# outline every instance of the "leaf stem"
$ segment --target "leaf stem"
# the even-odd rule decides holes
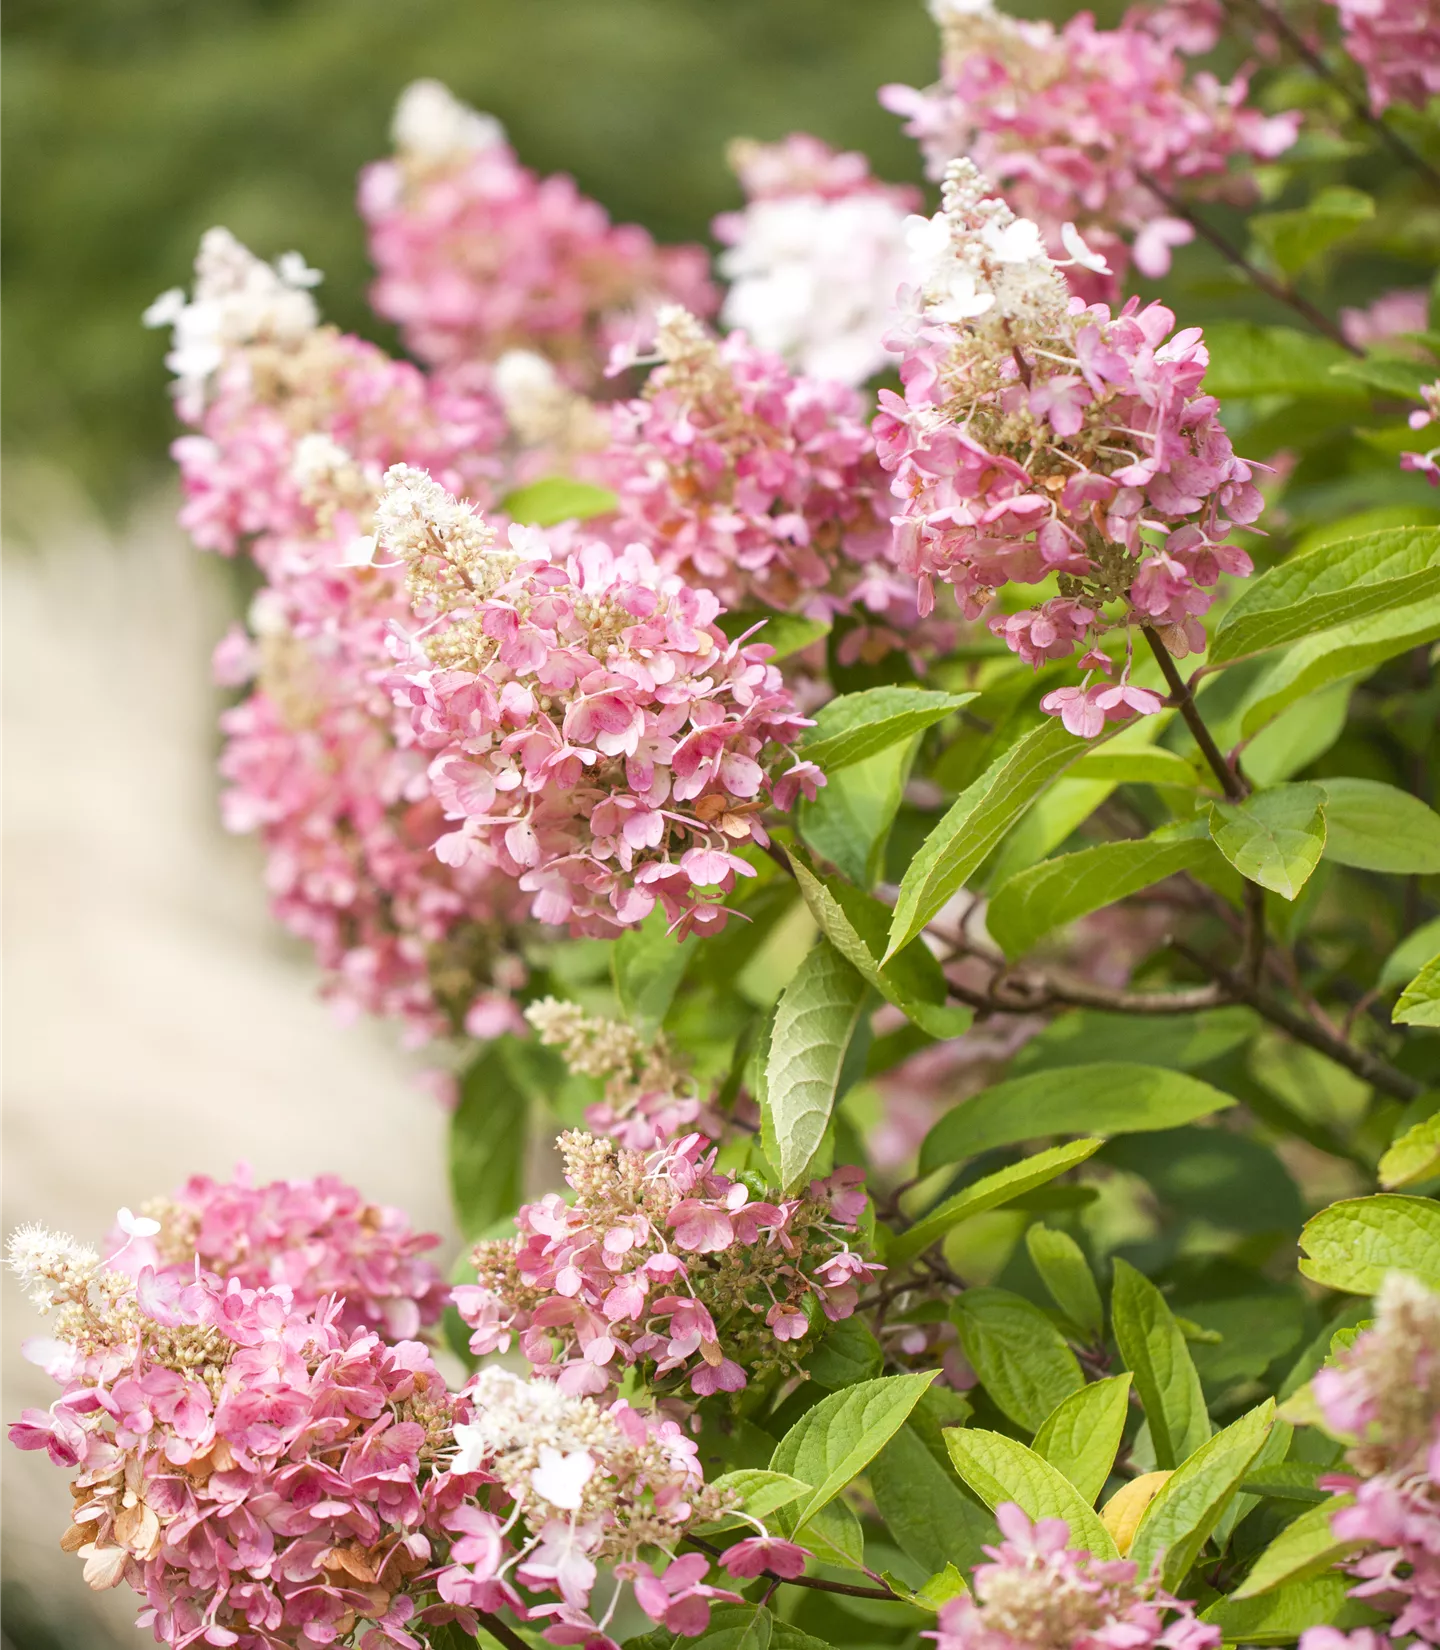
[[[1248,794],[1249,788],[1233,766],[1223,755],[1199,712],[1192,691],[1181,675],[1172,655],[1151,625],[1141,625],[1142,632],[1156,659],[1171,691],[1171,698],[1228,798],[1233,801],[1243,801]]]
[[[1435,188],[1440,189],[1440,173],[1381,117],[1373,112],[1367,101],[1346,84],[1336,72],[1279,10],[1264,0],[1247,0],[1248,5],[1265,20],[1265,25],[1302,61],[1315,73],[1338,91],[1355,117],[1377,134],[1402,163],[1413,168]],[[1237,8],[1234,0],[1224,0],[1233,15]]]
[[[1364,350],[1350,342],[1336,323],[1308,299],[1287,283],[1277,280],[1258,267],[1224,235],[1151,176],[1138,170],[1136,176],[1172,213],[1192,226],[1200,236],[1213,246],[1233,265],[1244,273],[1257,288],[1276,301],[1293,309],[1318,331],[1352,355],[1363,358]]]

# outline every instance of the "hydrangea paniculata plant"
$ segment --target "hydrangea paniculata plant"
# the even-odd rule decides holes
[[[858,1249],[857,1225],[866,1206],[861,1171],[842,1167],[796,1196],[771,1200],[715,1169],[716,1149],[695,1133],[643,1153],[579,1131],[559,1137],[565,1177],[576,1196],[570,1205],[554,1194],[520,1209],[517,1238],[481,1243],[473,1255],[479,1282],[456,1289],[456,1306],[474,1331],[470,1346],[481,1355],[508,1348],[515,1336],[533,1368],[571,1393],[598,1394],[613,1389],[631,1366],[642,1366],[656,1388],[705,1395],[739,1391],[752,1380],[797,1370],[821,1322],[847,1319],[856,1309],[859,1288],[881,1270]]]
[[[1035,667],[1081,649],[1084,669],[1103,673],[1100,685],[1058,689],[1042,702],[1077,735],[1094,736],[1104,724],[1160,709],[1159,696],[1129,682],[1134,626],[1151,627],[1177,657],[1204,647],[1203,615],[1221,573],[1248,574],[1249,554],[1227,541],[1233,525],[1254,522],[1263,504],[1249,465],[1237,458],[1203,381],[1208,358],[1198,327],[1172,334],[1175,318],[1163,305],[1130,300],[1119,313],[1072,298],[1035,225],[986,195],[973,165],[963,160],[949,168],[942,212],[910,221],[917,284],[908,288],[894,336],[903,349],[904,398],[883,390],[875,429],[881,461],[893,474],[895,559],[919,580],[923,610],[938,579],[953,585],[968,617],[978,617],[998,588],[1057,577],[1061,594],[1032,609],[990,618],[990,629]],[[1124,637],[1127,657],[1116,684],[1104,682],[1116,663],[1100,644],[1110,631]],[[1074,262],[1094,262],[1094,255],[1069,225],[1066,241]]]

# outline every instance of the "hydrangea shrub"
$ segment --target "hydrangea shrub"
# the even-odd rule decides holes
[[[327,326],[304,258],[261,259],[220,229],[146,319],[171,330],[184,522],[199,547],[253,567],[250,611],[218,644],[225,824],[258,837],[276,917],[309,945],[338,1008],[387,1017],[427,1061],[451,1120],[450,1186],[467,1249],[446,1280],[432,1238],[337,1179],[190,1181],[119,1215],[96,1247],[35,1226],[11,1234],[8,1266],[46,1326],[25,1348],[57,1390],[9,1430],[68,1476],[75,1507],[59,1537],[89,1587],[133,1592],[139,1625],[166,1646],[667,1649],[1215,1650],[1225,1644],[1364,1650],[1440,1643],[1440,513],[1440,455],[1421,434],[1440,412],[1440,330],[1433,329],[1440,26],[1423,3],[1343,0],[1333,17],[1265,1],[1137,5],[1115,25],[1023,21],[971,0],[934,0],[941,41],[936,85],[880,93],[919,141],[931,194],[803,133],[731,150],[744,201],[715,223],[717,252],[667,247],[519,159],[496,122],[423,81],[399,102],[394,151],[360,180],[379,314],[398,325],[412,362]]]

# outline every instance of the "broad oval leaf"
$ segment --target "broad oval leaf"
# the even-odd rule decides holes
[[[900,805],[918,741],[914,738],[894,745],[834,773],[812,801],[801,799],[796,812],[797,829],[807,846],[819,856],[833,863],[852,884],[867,889],[879,878],[889,833]]]
[[[1104,780],[1116,783],[1148,784],[1154,786],[1190,790],[1198,789],[1204,783],[1194,764],[1181,755],[1163,748],[1143,749],[1112,748],[1108,746],[1087,752],[1070,768],[1070,778]]]
[[[1399,1270],[1412,1274],[1433,1289],[1440,1289],[1440,1203],[1424,1198],[1384,1193],[1373,1196],[1341,1201],[1321,1211],[1306,1224],[1300,1233],[1300,1271],[1314,1281],[1342,1292],[1366,1295],[1374,1294],[1388,1271]]]
[[[1216,845],[1241,875],[1290,901],[1296,898],[1318,863],[1326,843],[1325,794],[1317,785],[1287,784],[1256,792],[1239,804],[1215,803],[1210,810],[1211,832]]]
[[[1407,984],[1392,1013],[1392,1021],[1397,1023],[1440,1027],[1440,954],[1436,954]]]
[[[1203,1444],[1173,1472],[1142,1516],[1129,1555],[1144,1575],[1159,1563],[1164,1586],[1174,1590],[1188,1573],[1274,1425],[1274,1401],[1267,1400]]]
[[[1224,399],[1281,396],[1346,398],[1363,405],[1360,393],[1330,376],[1330,368],[1350,359],[1345,350],[1312,333],[1284,326],[1265,326],[1239,321],[1223,321],[1206,326],[1206,343],[1211,357],[1205,384],[1206,392]]]
[[[1392,786],[1362,778],[1343,777],[1323,780],[1326,837],[1324,856],[1346,866],[1383,872],[1429,875],[1440,871],[1440,816],[1420,799]]]
[[[1417,1123],[1397,1138],[1382,1156],[1377,1169],[1377,1177],[1383,1189],[1392,1190],[1423,1181],[1440,1174],[1440,1111]]]
[[[1053,1301],[1067,1319],[1095,1343],[1103,1336],[1104,1322],[1103,1307],[1097,1285],[1088,1263],[1078,1244],[1068,1234],[1036,1223],[1027,1230],[1026,1239],[1028,1253]]]
[[[483,1235],[499,1221],[513,1214],[523,1198],[529,1115],[529,1097],[511,1065],[508,1040],[501,1038],[486,1045],[461,1078],[459,1102],[450,1119],[448,1160],[451,1189],[457,1223],[463,1236],[472,1240]]]
[[[1005,1289],[982,1287],[963,1290],[950,1309],[964,1352],[991,1399],[1009,1418],[1034,1433],[1062,1401],[1085,1383],[1076,1357],[1048,1317],[1031,1302]]]
[[[1346,1631],[1381,1621],[1379,1614],[1349,1594],[1353,1579],[1337,1573],[1286,1585],[1274,1591],[1249,1599],[1221,1598],[1205,1609],[1199,1619],[1221,1629],[1226,1643],[1253,1646],[1293,1645],[1307,1628],[1325,1625]]]
[[[832,628],[827,620],[764,609],[732,609],[722,614],[717,622],[725,635],[732,640],[748,635],[750,641],[766,644],[771,648],[775,661],[791,656],[827,636]]]
[[[874,755],[900,741],[912,737],[978,697],[975,692],[956,694],[898,686],[882,686],[834,698],[815,712],[815,726],[807,733],[799,754],[816,763],[829,774]]]
[[[1180,872],[1194,869],[1215,856],[1213,844],[1205,838],[1156,835],[1142,839],[1105,843],[1042,862],[1018,873],[998,889],[986,912],[986,928],[1012,961],[1023,955],[1045,934]]]
[[[613,512],[619,503],[614,491],[566,476],[551,476],[510,492],[501,499],[499,507],[516,522],[539,527],[550,527],[569,520],[583,520]]]
[[[1096,1136],[1057,1146],[978,1181],[947,1199],[909,1229],[892,1237],[886,1247],[886,1263],[894,1268],[916,1257],[964,1220],[1010,1202],[1086,1161],[1104,1142]]]
[[[972,1428],[952,1428],[945,1432],[946,1443],[959,1476],[992,1511],[1004,1502],[1015,1501],[1030,1519],[1063,1518],[1070,1527],[1070,1545],[1090,1550],[1097,1558],[1112,1559],[1118,1556],[1110,1534],[1073,1484],[1049,1462],[1019,1441],[996,1432]]]
[[[811,1494],[813,1486],[789,1474],[764,1468],[740,1468],[720,1475],[714,1482],[717,1488],[732,1490],[739,1498],[740,1509],[762,1520],[775,1511]],[[732,1519],[726,1523],[739,1522]]]
[[[1149,1424],[1158,1468],[1176,1468],[1210,1437],[1210,1422],[1200,1381],[1181,1329],[1156,1286],[1129,1263],[1116,1258],[1111,1301],[1112,1328],[1123,1360],[1132,1373]]]
[[[1209,653],[1210,664],[1226,663],[1239,657],[1296,641],[1335,626],[1361,620],[1440,592],[1440,528],[1410,527],[1362,535],[1297,553],[1248,583],[1220,623]]]
[[[868,1381],[827,1397],[804,1414],[776,1446],[770,1465],[772,1471],[788,1474],[814,1486],[809,1498],[797,1503],[792,1529],[798,1531],[848,1485],[901,1427],[938,1372],[894,1376]]]
[[[828,1391],[837,1391],[881,1375],[885,1353],[860,1314],[855,1315],[828,1325],[818,1344],[806,1359],[804,1367],[811,1379],[820,1387]]]
[[[1127,1372],[1089,1384],[1065,1398],[1046,1419],[1033,1439],[1035,1451],[1063,1474],[1092,1507],[1109,1477],[1121,1441],[1129,1406],[1131,1375]]]
[[[962,794],[929,835],[903,876],[891,928],[886,960],[910,942],[978,868],[1008,830],[1044,790],[1087,750],[1086,743],[1067,733],[1057,718],[1051,718],[998,757]]]
[[[1433,958],[1440,955],[1440,918],[1436,918],[1415,929],[1400,942],[1386,959],[1376,982],[1378,990],[1387,991],[1404,985]]]
[[[1000,1146],[1051,1135],[1081,1132],[1110,1135],[1161,1130],[1189,1123],[1235,1104],[1234,1099],[1207,1083],[1181,1072],[1126,1062],[1099,1062],[1032,1073],[991,1087],[963,1102],[940,1119],[922,1144],[919,1167],[922,1174]]]
[[[846,1054],[859,1022],[869,987],[862,976],[823,938],[810,952],[777,1003],[766,1063],[765,1096],[762,1124],[765,1142],[787,1192],[799,1184],[821,1143],[839,1095]]]
[[[640,925],[624,930],[614,944],[611,959],[616,994],[626,1018],[643,1032],[652,1036],[661,1025],[699,943],[694,935],[680,941],[670,932],[664,910],[657,908]]]
[[[1360,1544],[1335,1537],[1331,1527],[1333,1513],[1349,1503],[1352,1498],[1332,1496],[1309,1508],[1283,1529],[1257,1559],[1243,1582],[1231,1595],[1238,1600],[1270,1592],[1285,1583],[1304,1580],[1324,1572]]]
[[[910,1422],[900,1429],[870,1465],[868,1476],[870,1490],[891,1537],[930,1575],[952,1563],[967,1573],[984,1560],[983,1546],[996,1538],[993,1523],[962,1491],[947,1467],[938,1462]]]

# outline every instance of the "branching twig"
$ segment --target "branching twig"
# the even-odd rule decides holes
[[[1247,276],[1257,288],[1276,301],[1293,309],[1313,327],[1352,355],[1363,358],[1364,350],[1350,342],[1337,324],[1294,288],[1264,272],[1224,235],[1151,176],[1142,171],[1136,174],[1140,180],[1172,213],[1192,226],[1197,233]]]
[[[1242,802],[1248,793],[1248,786],[1220,750],[1199,712],[1190,687],[1181,676],[1174,659],[1157,633],[1148,625],[1143,625],[1142,632],[1156,659],[1170,689],[1171,701],[1179,712],[1229,800]]]
[[[1246,0],[1250,7],[1264,19],[1265,25],[1299,58],[1314,72],[1336,89],[1345,100],[1353,115],[1377,134],[1401,162],[1419,172],[1434,187],[1440,190],[1440,173],[1381,117],[1373,112],[1364,98],[1348,86],[1280,11],[1263,0]],[[1236,8],[1233,0],[1225,0],[1232,13]]]
[[[483,1610],[477,1610],[476,1615],[482,1629],[510,1650],[532,1650],[524,1639],[501,1619]]]

